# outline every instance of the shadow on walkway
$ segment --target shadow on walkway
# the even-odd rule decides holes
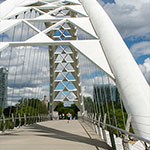
[[[53,138],[65,140],[69,141],[78,142],[79,142],[95,146],[99,148],[103,148],[106,149],[111,150],[111,146],[110,148],[105,142],[95,139],[92,139],[78,135],[66,132],[59,130],[58,130],[51,128],[43,126],[38,124],[35,124],[31,126],[28,128],[32,128],[35,129],[31,132],[47,133],[45,134],[36,134],[37,136],[41,136]]]

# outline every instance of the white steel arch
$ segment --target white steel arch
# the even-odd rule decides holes
[[[134,129],[135,133],[148,139],[150,139],[150,88],[143,75],[136,63],[133,57],[122,39],[119,33],[109,18],[100,5],[98,5],[98,2],[91,0],[82,0],[82,3],[87,12],[96,31],[96,32],[100,39],[100,42],[102,46],[106,57],[109,63],[116,80],[117,85],[121,95],[126,109],[128,113],[132,115],[132,125]]]
[[[132,56],[122,39],[120,35],[107,15],[101,7],[96,0],[81,0],[81,2],[76,0],[46,0],[48,1],[40,0],[8,0],[0,5],[0,29],[2,33],[6,30],[11,28],[21,21],[31,27],[37,34],[29,39],[21,42],[17,41],[13,42],[0,42],[0,51],[9,46],[19,46],[47,45],[47,46],[64,45],[68,44],[75,48],[83,54],[94,63],[109,76],[114,79],[116,83],[121,95],[126,109],[128,113],[132,115],[132,123],[135,133],[145,138],[150,139],[150,88],[143,76]],[[76,39],[72,40],[57,41],[51,38],[51,36],[46,35],[54,30],[55,30],[57,26],[61,25],[66,22],[83,30],[90,35],[94,35],[93,40],[81,41]],[[38,17],[27,19],[21,19],[17,22],[15,18],[11,18],[14,14],[15,16],[25,11],[31,10],[29,9],[33,9],[41,15]],[[39,21],[48,22],[49,24],[45,30],[41,31],[35,27],[30,23],[33,21]],[[74,17],[78,14],[79,18],[61,18],[61,11],[66,10]],[[11,23],[5,26],[6,22],[9,18]],[[96,56],[98,55],[101,57],[94,57],[94,52]],[[92,51],[90,51],[90,47],[93,47]],[[64,4],[69,3],[68,7]],[[60,15],[60,18],[55,16]],[[34,6],[31,4],[38,4]],[[102,61],[98,60],[101,58]],[[94,29],[92,27],[93,25]]]

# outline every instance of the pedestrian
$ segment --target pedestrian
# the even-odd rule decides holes
[[[68,124],[71,116],[71,114],[69,112],[65,115],[67,115],[67,122]]]
[[[66,118],[65,117],[64,113],[62,113],[62,119]]]

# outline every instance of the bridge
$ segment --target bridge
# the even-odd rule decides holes
[[[87,150],[106,149],[110,149],[110,145],[109,147],[104,141],[100,141],[98,136],[89,128],[88,127],[84,128],[82,126],[77,120],[73,120],[68,124],[65,119],[60,121],[50,121],[39,123],[21,128],[19,130],[7,131],[7,133],[3,135],[5,137],[0,137],[0,141],[1,149],[3,150],[12,149],[17,150],[22,149],[42,149],[46,150],[51,149],[60,150],[67,150],[74,149]],[[60,125],[61,122],[61,127]]]
[[[0,4],[0,103],[0,148],[3,149],[62,149],[80,149],[84,150],[105,149],[123,149],[127,150],[131,149],[149,149],[150,145],[150,88],[124,41],[108,16],[99,3],[95,0],[6,0]],[[65,120],[71,112],[73,118],[69,123]]]

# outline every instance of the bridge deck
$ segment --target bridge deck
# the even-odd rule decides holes
[[[7,131],[4,135],[0,134],[0,150],[94,150],[101,149],[99,150],[108,149],[110,148],[103,142],[98,140],[98,138],[91,129],[86,126],[83,127],[77,120],[73,120],[69,123],[67,123],[65,119],[60,121],[49,121],[36,124],[29,126],[23,127],[19,129],[16,129],[12,131]]]

